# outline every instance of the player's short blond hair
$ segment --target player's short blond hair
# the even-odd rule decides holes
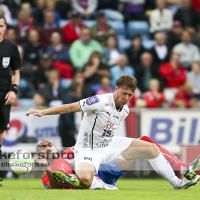
[[[134,91],[136,90],[137,86],[137,79],[132,76],[128,74],[125,74],[121,76],[117,79],[116,84],[118,87],[124,87],[124,86],[129,88]]]

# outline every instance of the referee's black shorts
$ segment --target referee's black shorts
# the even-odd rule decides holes
[[[5,105],[6,100],[5,97],[8,91],[2,91],[1,89],[0,94],[0,130],[7,130],[9,129],[9,125],[10,115],[11,105]]]

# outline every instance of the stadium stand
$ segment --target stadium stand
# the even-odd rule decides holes
[[[108,24],[112,26],[112,27],[115,31],[117,35],[126,35],[126,30],[125,25],[123,21],[110,21],[109,19]]]
[[[63,28],[69,21],[70,20],[66,20],[62,19],[61,21],[60,19],[60,27]]]
[[[154,36],[150,31],[150,24],[149,17],[152,10],[158,8],[155,3],[150,3],[150,1],[144,1],[140,6],[140,13],[142,10],[142,15],[147,17],[141,18],[137,16],[128,18],[125,12],[125,8],[127,4],[116,3],[114,11],[109,7],[103,7],[103,10],[99,8],[95,10],[93,14],[88,17],[79,13],[73,16],[78,16],[82,19],[82,23],[86,25],[89,29],[97,23],[97,16],[101,13],[105,13],[107,19],[107,23],[112,27],[115,33],[110,33],[103,21],[100,20],[96,32],[96,39],[101,37],[104,41],[100,42],[103,49],[107,48],[107,51],[102,51],[108,53],[108,55],[102,54],[102,61],[105,62],[107,61],[106,57],[112,57],[117,59],[118,53],[127,53],[127,49],[134,46],[133,53],[133,57],[137,55],[141,55],[141,52],[145,50],[152,53],[152,49],[159,52],[158,56],[162,58],[162,55],[166,54],[166,50],[165,47],[159,47],[157,43],[153,40]],[[76,35],[72,41],[64,35],[63,29],[69,22],[72,17],[73,13],[77,13],[78,11],[72,9],[73,6],[67,10],[66,16],[62,14],[59,23],[60,27],[59,30],[65,40],[63,40],[70,50],[75,40],[80,39],[81,41],[81,26],[76,26],[76,21],[74,21],[74,26],[71,34]],[[28,78],[24,77],[21,80],[19,87],[22,91],[19,98],[26,99],[27,91],[26,93],[27,88],[33,88],[37,92],[41,83],[42,86],[48,84],[47,78],[45,77],[47,73],[44,71],[39,79],[45,79],[40,83],[35,83],[36,78],[34,77]],[[37,3],[31,3],[25,0],[21,1],[21,10],[19,8],[18,13],[23,9],[31,6],[31,15],[43,18],[46,5],[45,2],[40,7]],[[34,35],[28,39],[19,35],[13,35],[11,30],[8,35],[10,40],[14,41],[22,48],[26,49],[31,38],[31,44],[38,52],[38,39],[35,39],[36,43],[34,45]],[[63,64],[71,66],[73,67],[72,78],[67,78],[65,70],[60,74],[61,82],[60,81],[61,87],[67,89],[69,86],[77,69],[73,66],[71,58]],[[166,38],[170,32],[174,33],[178,33],[174,35],[176,41],[179,41],[178,36],[181,42],[181,33],[185,25],[179,21],[177,22],[177,18],[174,18],[174,21],[179,24],[179,26],[173,26],[171,30],[165,30]],[[189,31],[192,36],[192,41],[199,49],[200,45],[200,38],[198,34],[197,25],[196,23],[194,27],[191,26]],[[22,23],[23,27],[19,25],[18,14],[12,12],[10,8],[11,16],[14,16],[12,26],[16,29],[16,33],[21,33],[22,29],[27,25]],[[108,36],[114,34],[117,36],[118,48],[112,48],[112,40],[108,47],[106,43]],[[183,5],[179,4],[175,4],[174,6],[166,4],[165,8],[172,10],[175,16],[178,10]],[[54,29],[55,24],[51,24],[51,20],[49,17],[48,26],[50,27],[45,27],[50,32],[58,29]],[[35,23],[33,27],[27,27],[28,29],[32,28],[39,29],[43,26],[45,22],[41,21],[41,24]],[[136,65],[141,66],[141,62],[140,58],[136,59],[136,58],[131,59],[129,54],[129,60],[137,60],[138,64],[132,63],[131,65],[134,69]],[[128,12],[137,12],[134,6],[131,2],[128,6]],[[170,105],[173,100],[174,92],[166,93],[167,99],[170,99]],[[189,6],[190,11],[191,7],[199,13],[198,7],[195,3]],[[141,40],[139,45],[138,40],[132,40],[134,35],[140,35]],[[30,64],[28,59],[24,58],[23,66]],[[61,12],[60,9],[56,10],[59,7],[55,7],[54,12],[55,18],[57,13]],[[39,35],[40,41],[40,45],[44,43],[45,38]],[[36,66],[32,64],[33,70],[41,68],[40,64]],[[43,54],[49,46],[43,46]],[[170,42],[172,43],[170,47],[167,51],[171,51],[174,42]],[[91,85],[86,86],[94,90],[95,86]],[[56,54],[52,56],[52,61],[56,60]],[[192,24],[192,19],[188,19],[188,23]],[[87,63],[87,59],[84,60],[83,66]],[[31,59],[34,60],[34,55],[31,54]],[[5,4],[9,7],[4,0],[1,4]],[[20,106],[25,106],[25,103],[21,103]],[[192,27],[197,33],[191,31]],[[156,62],[153,57],[152,63]],[[161,89],[165,92],[165,87]],[[142,94],[138,97],[142,99]],[[23,6],[24,1],[27,4]],[[190,71],[190,65],[187,70]],[[161,86],[163,81],[161,77]],[[134,41],[136,44],[131,45]],[[176,7],[177,11],[173,11]],[[68,32],[69,34],[70,27],[69,26]],[[93,33],[91,37],[95,37]],[[32,76],[36,76],[34,72]],[[100,6],[101,2],[98,2]],[[38,13],[35,13],[36,9]],[[123,10],[123,5],[125,6]],[[6,33],[5,37],[7,37]]]
[[[149,33],[149,24],[145,21],[129,21],[127,25],[127,31],[129,38],[130,38],[135,35],[137,34],[144,35],[148,35]]]
[[[154,40],[148,40],[146,39],[142,41],[142,44],[145,49],[148,50],[154,47],[156,43],[155,42]]]
[[[97,23],[96,22],[95,20],[83,20],[83,24],[84,24],[88,27],[90,28]]]
[[[131,43],[132,42],[128,39],[123,38],[119,38],[118,43],[119,41],[119,48],[122,52],[123,51],[128,48],[130,47]]]

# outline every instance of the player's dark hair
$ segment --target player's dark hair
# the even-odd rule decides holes
[[[128,74],[125,74],[121,76],[117,79],[116,84],[118,87],[124,87],[124,86],[129,88],[134,91],[136,90],[137,86],[137,79],[132,76]]]
[[[0,15],[0,19],[3,19],[6,25],[6,20],[4,16]]]

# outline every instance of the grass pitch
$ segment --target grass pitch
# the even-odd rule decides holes
[[[142,199],[143,200],[147,199],[150,200],[181,200],[200,199],[200,182],[195,186],[193,186],[186,190],[173,190],[169,183],[164,180],[128,179],[120,179],[117,185],[120,190],[118,191],[94,190],[50,190],[44,189],[41,183],[40,179],[29,179],[7,180],[5,179],[2,183],[4,187],[0,187],[0,200],[69,200],[100,200],[98,199],[107,200],[122,200],[127,199],[131,200],[133,199],[138,200]]]

